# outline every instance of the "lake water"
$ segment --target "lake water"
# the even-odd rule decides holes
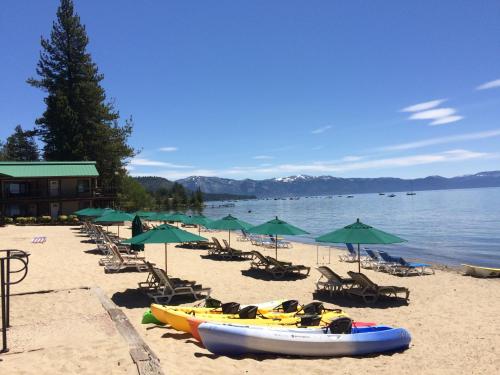
[[[211,218],[219,218],[229,214],[256,225],[271,219],[276,216],[311,233],[306,236],[296,236],[292,240],[306,242],[314,242],[313,238],[352,223],[358,218],[363,222],[377,228],[400,236],[406,239],[407,243],[384,246],[370,245],[375,249],[385,249],[395,255],[426,260],[443,264],[454,265],[469,263],[493,267],[500,267],[500,188],[428,191],[419,191],[415,196],[409,196],[404,193],[395,193],[396,197],[391,198],[386,195],[370,194],[360,194],[350,198],[333,196],[332,198],[322,197],[301,198],[297,200],[260,200],[236,202],[234,207],[210,207],[211,205],[218,206],[222,202],[210,202],[203,213]]]

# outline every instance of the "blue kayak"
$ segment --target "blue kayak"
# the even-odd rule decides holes
[[[334,334],[319,330],[310,331],[306,329],[295,328],[287,329],[275,329],[267,327],[251,326],[241,326],[229,324],[207,323],[202,323],[198,328],[201,339],[205,347],[214,354],[231,356],[260,353],[305,356],[355,356],[397,351],[408,348],[411,340],[410,333],[406,329],[379,325],[380,326],[353,328],[350,334]]]

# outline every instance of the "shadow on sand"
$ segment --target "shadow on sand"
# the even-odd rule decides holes
[[[212,255],[201,255],[199,256],[203,259],[207,259],[215,261],[234,262],[239,262],[248,261],[251,259],[238,257],[228,258],[224,258]]]
[[[271,274],[263,270],[253,269],[250,269],[246,270],[242,270],[241,273],[244,276],[250,277],[255,279],[267,281],[295,281],[307,278],[309,276],[303,275],[296,275],[298,274],[290,275],[285,275],[284,277],[277,279]]]
[[[404,298],[398,298],[381,296],[377,302],[371,304],[367,304],[360,298],[350,297],[345,294],[335,293],[331,295],[327,292],[317,292],[313,292],[313,299],[333,304],[341,307],[348,308],[369,308],[380,309],[395,308],[408,305]]]

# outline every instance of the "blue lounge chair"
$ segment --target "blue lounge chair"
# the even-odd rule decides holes
[[[369,249],[365,248],[364,250],[368,256],[364,260],[361,265],[364,268],[370,268],[376,271],[379,271],[384,269],[384,268],[387,264],[384,260],[380,259],[376,252],[376,251]]]
[[[343,262],[357,262],[357,253],[352,244],[348,243],[345,244],[348,252],[348,254],[341,255],[339,256],[339,260]]]
[[[435,274],[435,273],[434,269],[432,269],[430,264],[421,263],[417,262],[407,262],[404,258],[400,257],[398,259],[400,266],[399,268],[406,269],[405,275],[409,274],[410,271],[415,270],[419,275],[430,274]]]
[[[398,258],[390,256],[387,252],[379,251],[379,254],[381,257],[387,264],[386,270],[390,273],[395,274],[399,274],[404,276],[408,276],[413,272],[419,274],[417,275],[422,275],[426,274],[426,269],[430,270],[433,275],[434,271],[429,264],[422,263],[408,262],[399,256]]]

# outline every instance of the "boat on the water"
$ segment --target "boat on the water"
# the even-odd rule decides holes
[[[354,198],[354,196],[352,195],[348,195],[347,198]]]
[[[491,277],[500,277],[500,268],[491,268],[472,265],[464,264],[462,264],[462,265],[464,269],[464,274],[467,275],[484,278]]]
[[[395,194],[391,194],[386,197],[392,197],[390,198],[395,197],[397,196]]]
[[[411,196],[416,195],[416,193],[414,192],[407,192],[406,195]]]
[[[310,331],[298,328],[284,329],[269,329],[265,327],[247,326],[239,326],[227,324],[202,323],[198,328],[202,343],[211,352],[218,355],[274,354],[306,356],[354,356],[396,351],[408,348],[411,340],[409,332],[402,328],[395,328],[387,326],[380,326],[353,328],[351,333],[340,334],[334,333],[327,333],[327,329]]]
[[[382,196],[383,195],[385,195],[385,193],[381,192],[379,193],[377,194]]]

